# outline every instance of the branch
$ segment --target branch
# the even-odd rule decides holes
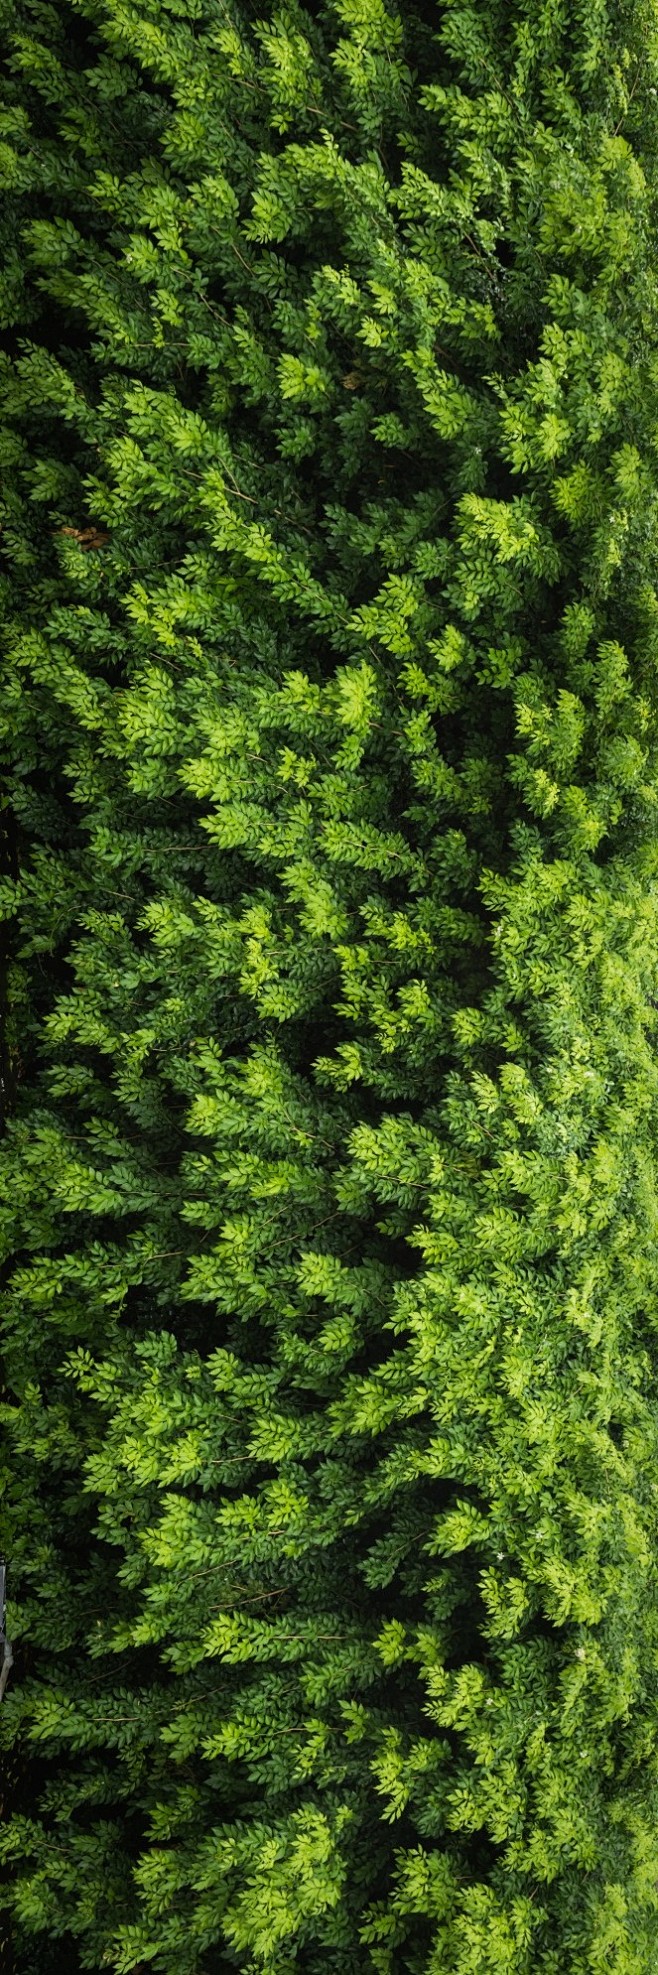
[[[0,1669],[0,1701],[2,1700],[5,1690],[10,1670],[13,1664],[13,1654],[11,1644],[6,1638],[3,1642],[4,1649],[2,1665]]]

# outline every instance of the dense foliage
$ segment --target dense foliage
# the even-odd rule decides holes
[[[185,1975],[649,1975],[658,1931],[658,1220],[656,1182],[658,931],[658,309],[655,278],[658,16],[654,0],[339,0],[261,9],[237,0],[4,0],[2,109],[3,865],[6,1132],[0,1154],[3,1257],[2,1543],[9,1558],[14,1669],[1,1710],[2,1745],[35,1781],[0,1836],[17,1970],[153,1970]]]

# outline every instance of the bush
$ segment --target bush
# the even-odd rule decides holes
[[[656,1206],[658,319],[654,276],[658,27],[654,5],[366,1],[268,10],[214,0],[37,0],[6,11],[2,161],[6,239],[3,275],[5,998],[3,1522],[15,1657],[1,1734],[35,1776],[30,1811],[7,1818],[0,1844],[19,1969],[153,1969],[164,1975],[591,1975],[649,1975],[658,1925]]]

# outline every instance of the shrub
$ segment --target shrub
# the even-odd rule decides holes
[[[15,1655],[1,1735],[35,1771],[31,1810],[8,1818],[0,1843],[19,1968],[156,1969],[164,1975],[566,1975],[649,1975],[658,1925],[655,1722],[658,1696],[655,1117],[658,360],[655,255],[657,20],[653,5],[365,1],[268,10],[207,0],[79,0],[55,9],[38,1],[7,12],[3,126],[4,760],[7,1128],[2,1148],[4,1525]]]

